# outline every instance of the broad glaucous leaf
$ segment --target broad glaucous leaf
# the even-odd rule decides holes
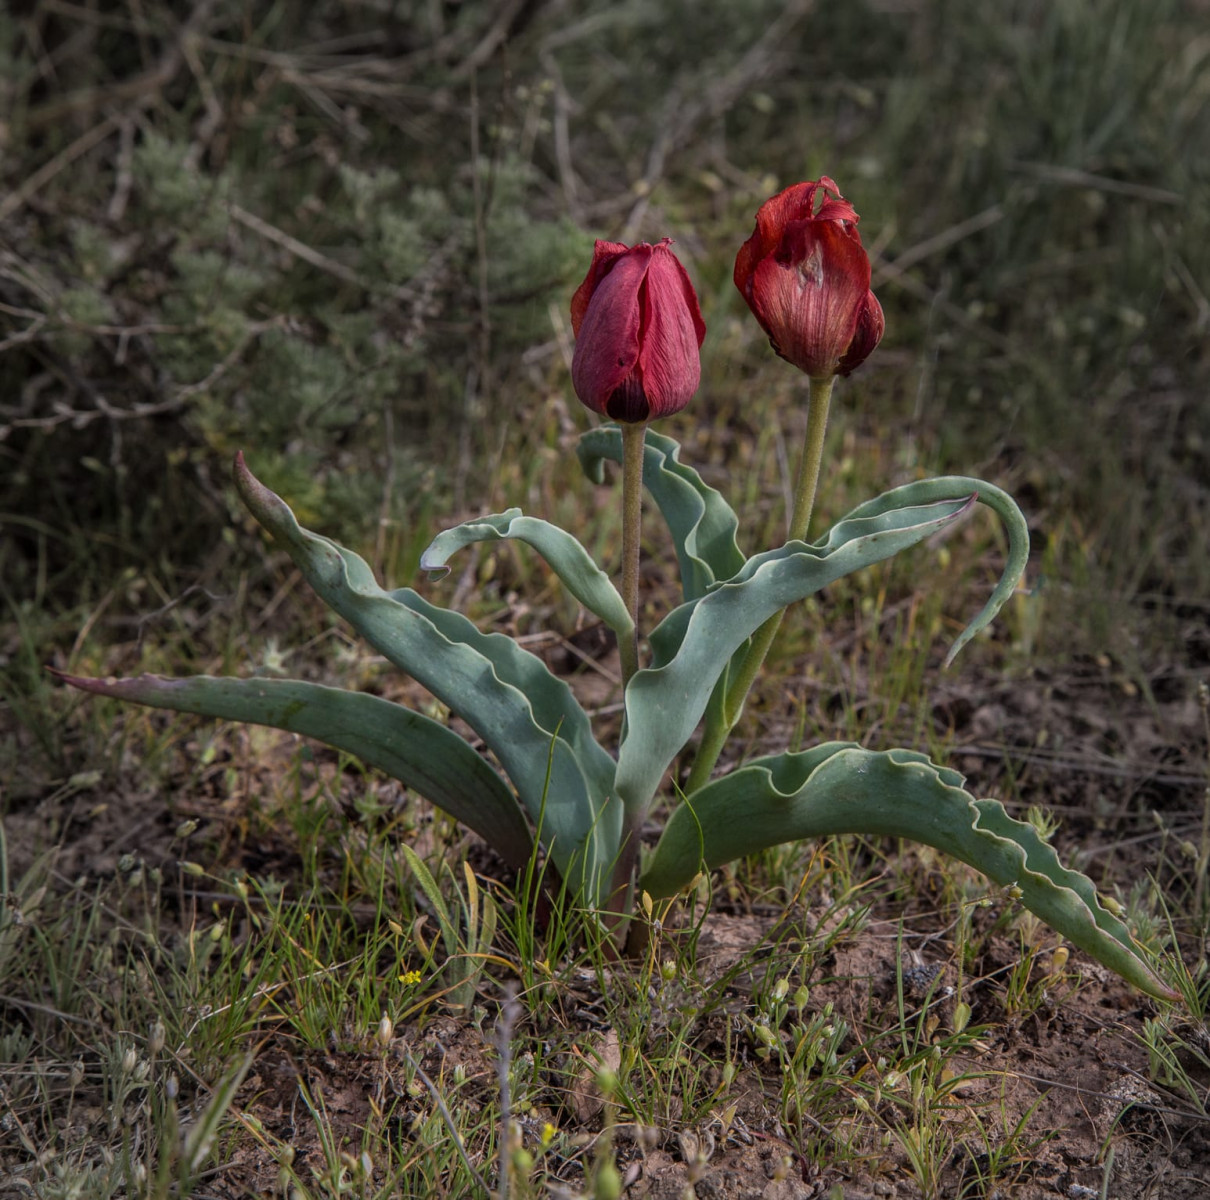
[[[696,470],[678,461],[680,446],[674,439],[647,429],[644,450],[644,483],[664,518],[673,540],[681,573],[683,600],[690,601],[702,596],[714,584],[731,578],[746,562],[737,542],[738,518],[722,495],[703,481]],[[618,425],[603,425],[582,435],[576,449],[584,472],[593,482],[602,483],[604,460],[622,462],[622,436]]]
[[[773,846],[800,839],[851,833],[905,838],[934,847],[974,867],[1001,887],[1012,887],[1019,901],[1064,937],[1149,995],[1172,1000],[1179,996],[1159,980],[1138,949],[1125,924],[1101,904],[1091,879],[1062,866],[1055,852],[1032,825],[1012,819],[997,800],[975,798],[964,789],[964,776],[933,764],[924,755],[904,750],[871,752],[850,743],[827,743],[803,753],[789,753],[757,759],[698,790],[673,813],[639,883],[654,899],[669,895],[687,885],[702,867],[711,868]]]
[[[851,537],[858,521],[883,519],[895,511],[949,501],[961,496],[972,495],[998,515],[1008,536],[1007,559],[998,584],[981,610],[967,625],[946,654],[945,665],[949,666],[963,647],[991,622],[1014,591],[1023,575],[1028,561],[1030,542],[1027,522],[1013,498],[996,486],[972,477],[944,476],[918,481],[892,489],[854,508],[814,545],[825,551]]]
[[[573,890],[595,903],[604,897],[620,839],[621,810],[612,793],[613,759],[593,739],[588,719],[565,684],[553,676],[541,661],[504,635],[481,633],[467,618],[431,604],[408,588],[389,593],[379,587],[368,564],[354,553],[300,527],[286,503],[256,480],[239,455],[236,465],[236,483],[250,512],[287,552],[317,594],[392,663],[409,673],[476,731],[500,761],[558,869]]]
[[[574,597],[588,610],[597,616],[622,639],[633,636],[633,623],[623,600],[606,573],[599,568],[579,541],[569,533],[543,520],[524,516],[518,508],[512,508],[500,514],[493,514],[474,519],[442,532],[431,542],[422,555],[420,565],[423,570],[446,570],[449,558],[459,550],[475,543],[510,539],[524,542],[538,551]]]
[[[524,865],[533,849],[529,827],[511,791],[481,755],[446,727],[428,717],[377,696],[293,680],[197,676],[183,679],[168,679],[152,675],[121,679],[90,679],[62,675],[63,680],[85,691],[146,705],[215,718],[265,725],[310,737],[350,754],[394,777],[479,834],[515,868]]]
[[[632,677],[625,695],[627,725],[618,760],[616,787],[628,810],[643,811],[651,801],[669,764],[688,740],[707,706],[714,684],[738,647],[770,617],[846,574],[886,559],[946,527],[976,503],[970,481],[956,480],[958,496],[925,505],[913,505],[842,521],[820,544],[792,542],[776,550],[753,556],[733,578],[670,613],[651,634],[652,664]]]

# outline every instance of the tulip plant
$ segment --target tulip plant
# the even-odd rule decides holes
[[[655,246],[598,242],[587,276],[572,300],[574,390],[587,407],[612,420],[583,435],[577,451],[587,476],[601,483],[606,460],[622,464],[623,560],[620,592],[572,533],[512,508],[439,533],[421,559],[434,572],[469,545],[512,539],[539,553],[575,599],[618,638],[625,716],[616,753],[602,745],[568,685],[520,645],[406,589],[384,590],[358,555],[300,526],[286,503],[262,485],[238,456],[235,482],[246,506],[322,598],[393,664],[414,677],[474,731],[494,756],[494,764],[441,722],[375,696],[295,680],[215,678],[67,679],[85,691],[170,709],[273,726],[318,739],[390,774],[481,835],[516,869],[541,852],[579,903],[597,912],[619,943],[643,925],[634,901],[672,897],[706,871],[774,844],[847,832],[915,839],[970,863],[1076,945],[1152,996],[1175,999],[1088,878],[1065,868],[1034,826],[1012,819],[997,801],[972,797],[959,774],[911,750],[871,751],[844,741],[758,758],[717,776],[715,767],[787,609],[836,580],[949,529],[980,502],[997,514],[1008,533],[1008,564],[991,598],[954,643],[949,659],[995,616],[1023,574],[1029,545],[1026,523],[1010,496],[981,480],[953,476],[910,483],[858,506],[823,535],[807,541],[833,380],[854,370],[877,347],[884,324],[853,207],[827,177],[792,187],[764,203],[735,264],[735,283],[776,351],[810,380],[807,427],[786,543],[749,555],[740,548],[737,517],[722,495],[680,459],[676,441],[646,429],[649,420],[682,410],[698,387],[704,326],[692,284],[666,239]],[[644,488],[662,514],[679,564],[681,600],[648,634],[645,662],[638,628],[639,516]],[[640,831],[665,787],[678,801],[654,848],[640,855]],[[691,745],[686,775],[668,771]]]

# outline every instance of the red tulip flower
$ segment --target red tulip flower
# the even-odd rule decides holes
[[[755,231],[738,253],[734,270],[735,284],[769,337],[775,351],[814,379],[848,374],[869,356],[882,337],[885,323],[881,307],[870,289],[871,267],[857,230],[858,215],[831,178],[823,177],[819,181],[798,183],[765,202],[758,211]],[[822,200],[816,212],[816,202],[822,192]]]
[[[697,298],[686,271],[669,248],[670,238],[655,245],[644,243],[632,247],[598,240],[587,276],[571,300],[571,319],[577,340],[572,367],[573,385],[578,396],[588,408],[619,421],[638,423],[677,412],[686,405],[700,383],[700,346],[706,333]]]

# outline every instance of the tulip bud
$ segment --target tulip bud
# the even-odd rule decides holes
[[[796,184],[767,201],[757,213],[756,230],[740,250],[734,267],[734,281],[777,353],[815,379],[849,374],[871,353],[881,339],[885,324],[881,307],[870,289],[871,267],[857,230],[858,214],[826,175],[817,182]],[[817,213],[816,200],[819,192],[824,195]]]
[[[669,248],[670,238],[653,245],[643,243],[633,247],[597,240],[589,272],[571,300],[571,320],[577,341],[572,366],[573,385],[579,398],[590,409],[615,420],[638,423],[677,412],[686,405],[700,383],[700,347],[706,333],[697,298],[686,271]]]

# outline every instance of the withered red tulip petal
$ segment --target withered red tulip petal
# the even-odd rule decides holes
[[[852,342],[840,361],[838,373],[843,376],[847,376],[863,362],[881,341],[885,328],[885,318],[880,304],[872,291],[867,293],[866,300],[859,314],[856,330]]]
[[[809,216],[816,185],[812,183],[800,183],[793,186],[766,201],[757,212],[755,232],[744,244],[737,255],[734,271],[734,283],[751,305],[752,299],[752,283],[755,270],[761,261],[776,251],[786,227],[790,222]]]
[[[792,223],[808,220],[841,220],[856,225],[859,219],[850,202],[841,197],[837,186],[831,178],[825,176],[818,181],[795,184],[765,202],[757,212],[755,231],[738,253],[734,270],[734,283],[751,304],[752,279],[759,262],[778,250],[786,230]],[[821,190],[825,192],[823,203],[818,214],[814,211],[816,196]]]
[[[869,291],[870,265],[859,240],[837,221],[810,220],[791,223],[786,229],[777,252],[759,262],[753,275],[751,307],[780,355],[813,377],[836,374],[839,362],[855,337],[859,314]]]
[[[858,215],[830,177],[796,184],[766,201],[757,212],[755,231],[737,254],[733,280],[767,334],[776,352],[813,377],[847,374],[868,356],[881,338],[884,324],[881,308],[869,289],[870,265],[857,230]]]

